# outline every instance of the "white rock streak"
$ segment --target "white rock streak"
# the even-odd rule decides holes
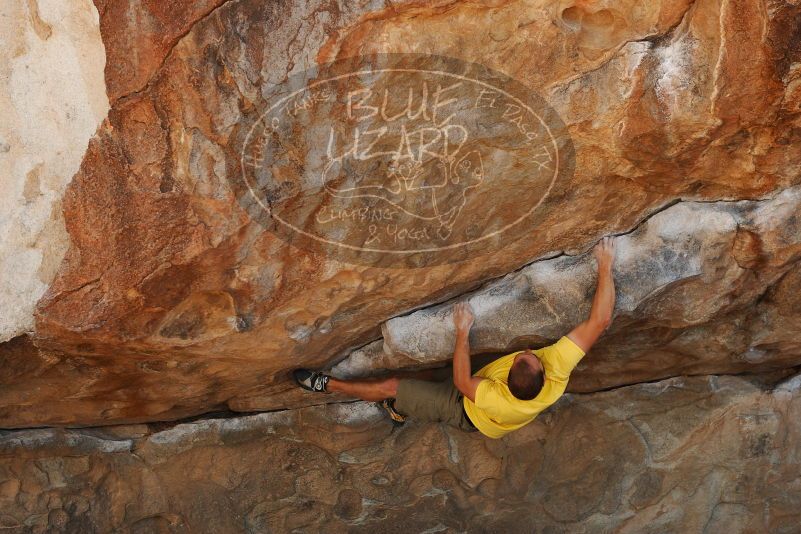
[[[100,37],[98,13],[91,0],[33,0],[0,3],[0,116],[0,177],[2,188],[0,202],[0,343],[32,329],[35,305],[52,280],[68,245],[61,210],[61,199],[68,184],[79,167],[89,140],[105,117],[109,107],[104,83],[105,50]]]

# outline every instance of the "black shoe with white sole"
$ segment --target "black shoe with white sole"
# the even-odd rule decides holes
[[[379,403],[382,408],[388,413],[391,419],[395,425],[402,425],[406,422],[406,417],[396,410],[394,404],[396,399],[392,398],[383,400]]]
[[[297,369],[293,371],[293,376],[298,385],[307,391],[318,392],[327,392],[327,385],[330,377],[320,372],[311,371],[307,369]]]

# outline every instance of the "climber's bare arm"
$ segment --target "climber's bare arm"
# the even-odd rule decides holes
[[[460,302],[455,305],[453,318],[456,331],[456,338],[453,361],[453,376],[454,384],[459,391],[466,397],[475,403],[475,397],[478,385],[483,379],[472,376],[468,337],[474,318],[471,308],[467,302]]]
[[[589,318],[577,326],[567,336],[586,353],[611,323],[615,300],[615,291],[613,277],[613,266],[615,254],[614,240],[606,236],[593,248],[598,268],[598,281]]]

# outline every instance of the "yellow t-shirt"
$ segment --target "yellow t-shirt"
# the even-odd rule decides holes
[[[504,356],[482,368],[473,376],[484,377],[477,389],[474,402],[464,396],[464,408],[470,419],[481,433],[491,438],[498,438],[529,423],[541,412],[556,401],[564,393],[570,373],[585,354],[572,340],[565,336],[559,339],[555,344],[532,351],[540,360],[544,369],[544,385],[539,394],[532,400],[521,400],[513,396],[507,385],[508,374],[515,357],[520,351]]]

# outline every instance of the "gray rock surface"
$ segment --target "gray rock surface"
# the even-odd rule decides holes
[[[138,429],[24,430],[0,435],[0,525],[15,532],[163,532],[185,533],[293,532],[578,532],[658,532],[795,533],[801,518],[801,445],[801,375],[770,388],[736,376],[669,379],[586,395],[568,395],[532,424],[497,441],[438,425],[410,422],[395,431],[385,414],[372,403],[351,403],[232,418],[199,420],[140,436]]]
[[[680,202],[656,213],[632,232],[615,237],[618,254],[615,273],[617,299],[615,319],[607,336],[581,365],[585,370],[591,365],[599,387],[615,386],[622,382],[607,382],[597,374],[638,370],[637,337],[660,328],[697,339],[707,335],[706,343],[725,343],[730,331],[720,329],[720,317],[732,323],[759,304],[770,305],[763,298],[771,287],[796,275],[801,257],[801,188],[792,188],[764,201],[716,202]],[[563,254],[533,263],[458,298],[469,300],[477,318],[471,332],[471,350],[480,353],[498,353],[553,342],[588,316],[596,281],[595,262],[590,251],[576,255]],[[356,376],[382,369],[431,365],[451,360],[454,340],[450,301],[391,319],[382,325],[383,338],[357,351],[333,368],[334,375]],[[754,371],[775,357],[801,363],[801,354],[794,348],[771,356],[761,350],[768,332],[801,338],[801,330],[793,323],[792,332],[775,332],[776,326],[783,330],[786,324],[761,322],[758,328],[741,333],[744,338],[740,347],[722,347],[698,356],[702,364],[705,357],[713,370],[724,363],[751,362]],[[679,375],[685,362],[667,359],[651,371]],[[621,357],[598,358],[596,354],[617,352]],[[793,318],[798,311],[788,307],[781,312]]]

